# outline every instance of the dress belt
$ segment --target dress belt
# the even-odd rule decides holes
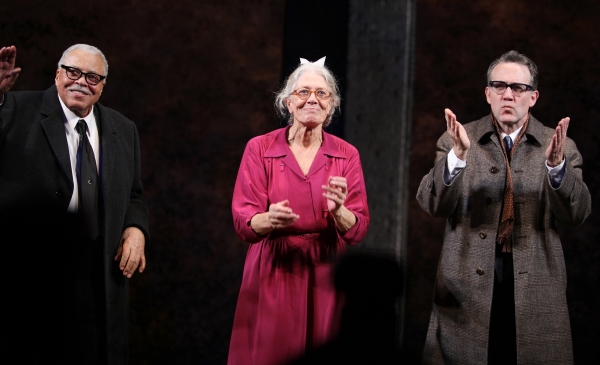
[[[274,231],[269,235],[268,240],[272,240],[284,237],[298,237],[308,239],[312,239],[332,235],[328,232],[294,232],[278,231]]]

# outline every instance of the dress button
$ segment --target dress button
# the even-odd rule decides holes
[[[56,190],[55,194],[60,197],[61,195],[62,197],[63,193],[62,189],[57,189],[59,190]]]
[[[487,238],[487,234],[484,232],[480,232],[479,235],[481,239],[485,239]]]
[[[497,167],[494,166],[490,168],[490,172],[494,174],[498,172],[499,171]]]
[[[483,269],[482,268],[478,268],[477,267],[476,272],[478,275],[483,275],[485,273]]]
[[[488,196],[485,200],[485,202],[487,205],[491,204],[491,198],[489,197]]]
[[[93,183],[91,182],[93,181],[89,180],[86,182],[90,185]]]

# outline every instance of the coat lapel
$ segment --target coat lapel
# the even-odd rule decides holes
[[[54,86],[45,91],[44,95],[41,113],[44,117],[40,122],[46,136],[60,167],[60,173],[69,188],[69,197],[73,192],[73,179],[70,158],[64,125],[65,121],[63,112],[59,102],[57,89]]]
[[[532,115],[527,129],[514,153],[511,163],[511,167],[516,171],[520,171],[520,166],[531,158],[534,158],[533,153],[537,151],[542,147],[539,141],[543,139],[544,131],[544,125],[536,119]],[[504,159],[499,137],[489,115],[476,122],[474,136],[482,150],[486,153],[489,159],[499,166],[504,165]]]
[[[117,135],[114,127],[114,123],[102,105],[96,103],[94,110],[96,120],[100,128],[100,139],[101,143],[100,154],[100,165],[102,196],[109,196],[111,185],[111,179],[108,177],[113,176],[113,171],[117,150]]]
[[[528,127],[513,155],[513,160],[511,161],[511,165],[515,172],[522,172],[524,167],[531,166],[528,164],[531,159],[539,159],[541,156],[541,161],[545,161],[544,153],[547,146],[542,146],[539,141],[543,140],[544,129],[545,127],[537,120],[532,116],[531,116]],[[545,171],[545,164],[543,163],[538,166],[543,167],[542,171]],[[541,152],[542,156],[539,155]]]

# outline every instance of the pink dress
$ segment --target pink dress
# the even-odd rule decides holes
[[[236,232],[245,241],[251,243],[247,253],[231,338],[228,365],[281,365],[324,343],[336,334],[340,303],[332,282],[334,259],[350,245],[355,245],[365,236],[369,223],[366,192],[359,154],[354,146],[323,131],[323,142],[306,176],[302,172],[286,141],[286,129],[282,128],[250,140],[246,147],[238,173],[233,197],[232,210]],[[357,216],[357,223],[343,235],[336,229],[333,219],[329,214],[322,188],[329,176],[346,176],[349,191],[344,205]],[[267,237],[258,236],[250,227],[250,220],[255,214],[266,212],[270,204],[289,199],[290,207],[301,217],[289,228],[274,231]]]

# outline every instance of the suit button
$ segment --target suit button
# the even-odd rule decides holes
[[[487,238],[487,234],[485,232],[481,232],[480,231],[479,236],[481,239],[485,239]]]
[[[476,272],[478,275],[483,275],[485,273],[483,269],[482,268],[478,268],[477,267]]]
[[[487,205],[491,204],[491,198],[489,197],[488,196],[485,200],[485,202]]]
[[[497,167],[494,166],[490,168],[490,172],[494,174],[498,172],[499,171]]]
[[[57,189],[59,190],[56,190],[55,194],[60,197],[61,195],[62,197],[63,193],[62,189]]]

